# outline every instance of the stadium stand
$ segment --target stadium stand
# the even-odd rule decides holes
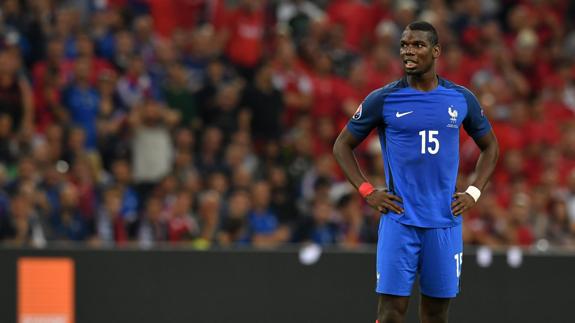
[[[195,1],[132,0],[4,0],[0,9],[0,242],[7,245],[40,247],[57,243],[80,243],[91,246],[186,244],[199,248],[245,246],[272,247],[308,241],[347,247],[376,243],[379,215],[364,204],[336,166],[331,155],[331,143],[367,93],[403,75],[398,58],[398,40],[403,27],[417,18],[432,22],[438,30],[443,51],[438,74],[471,89],[479,99],[500,141],[502,157],[491,183],[477,207],[464,216],[464,237],[467,244],[496,246],[509,245],[530,246],[543,239],[555,246],[574,246],[575,231],[575,22],[575,3],[566,0],[446,1],[337,0],[333,1],[280,0]],[[373,182],[381,185],[382,166],[375,136],[357,151]],[[467,187],[479,151],[464,133],[461,138],[460,187]]]

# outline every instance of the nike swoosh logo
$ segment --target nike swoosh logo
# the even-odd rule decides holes
[[[407,111],[409,112],[399,113],[401,112],[396,112],[396,117],[399,118],[406,115],[413,113],[413,111]]]

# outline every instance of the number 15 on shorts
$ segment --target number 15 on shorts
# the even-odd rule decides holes
[[[462,253],[457,253],[454,255],[454,259],[456,264],[456,272],[457,278],[459,278],[461,274],[462,265],[463,257],[463,253],[461,252]]]

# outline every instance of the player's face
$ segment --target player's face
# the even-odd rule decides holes
[[[428,32],[418,30],[414,31],[410,30],[405,30],[402,35],[400,42],[400,56],[402,60],[405,73],[409,75],[421,75],[431,70],[435,63],[435,59],[439,56],[440,50],[438,45],[433,46],[430,42]]]

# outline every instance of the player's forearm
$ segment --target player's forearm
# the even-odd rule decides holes
[[[489,138],[487,138],[486,142],[478,143],[480,147],[481,151],[480,155],[476,164],[475,173],[475,178],[472,185],[483,191],[493,172],[496,166],[499,154],[499,148],[496,140],[493,134],[489,134]]]
[[[364,182],[368,181],[364,174],[361,171],[358,163],[353,152],[354,145],[350,144],[350,142],[343,137],[342,138],[343,132],[338,138],[335,143],[333,149],[333,153],[336,160],[339,165],[343,171],[345,176],[352,185],[357,188]]]

